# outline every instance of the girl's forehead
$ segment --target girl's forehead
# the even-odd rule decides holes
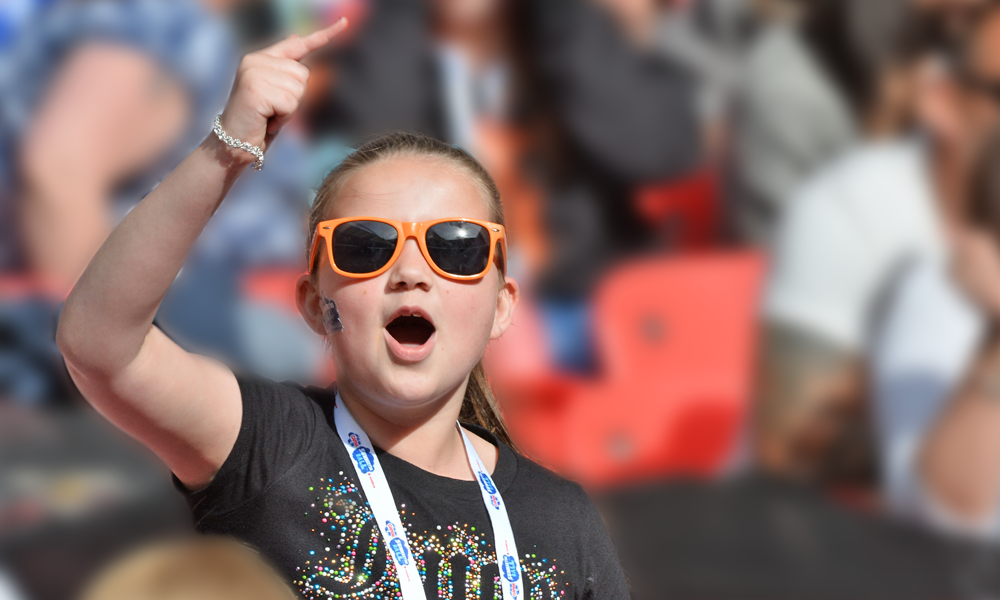
[[[386,158],[360,168],[346,177],[324,218],[328,219],[358,216],[372,216],[408,222],[454,217],[491,220],[490,210],[482,189],[466,169],[444,158],[402,155]]]

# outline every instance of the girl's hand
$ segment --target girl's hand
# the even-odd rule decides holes
[[[305,94],[310,70],[299,62],[310,53],[324,46],[347,26],[347,19],[341,18],[331,26],[303,37],[294,34],[267,48],[244,56],[238,68],[232,92],[221,118],[223,129],[231,136],[265,149],[284,124],[291,119]],[[235,150],[245,160],[252,163],[253,155]]]

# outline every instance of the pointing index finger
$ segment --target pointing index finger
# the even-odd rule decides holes
[[[304,37],[293,35],[263,50],[263,54],[299,61],[312,52],[323,47],[339,33],[349,25],[346,17],[342,17],[333,24],[323,29],[314,32]]]

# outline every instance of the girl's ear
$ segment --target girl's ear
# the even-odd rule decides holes
[[[495,318],[490,339],[493,340],[500,338],[508,329],[512,321],[513,315],[520,298],[520,290],[518,282],[512,277],[504,276],[504,285],[498,292]]]
[[[326,336],[324,322],[323,305],[321,301],[321,294],[309,273],[301,275],[296,285],[296,299],[298,310],[310,328],[319,335]]]

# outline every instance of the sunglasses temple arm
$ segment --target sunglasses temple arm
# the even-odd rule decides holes
[[[323,236],[318,232],[316,232],[311,245],[309,255],[309,261],[307,266],[307,270],[310,274],[313,273],[316,267],[316,262],[319,257],[318,251],[321,243],[323,243]]]

